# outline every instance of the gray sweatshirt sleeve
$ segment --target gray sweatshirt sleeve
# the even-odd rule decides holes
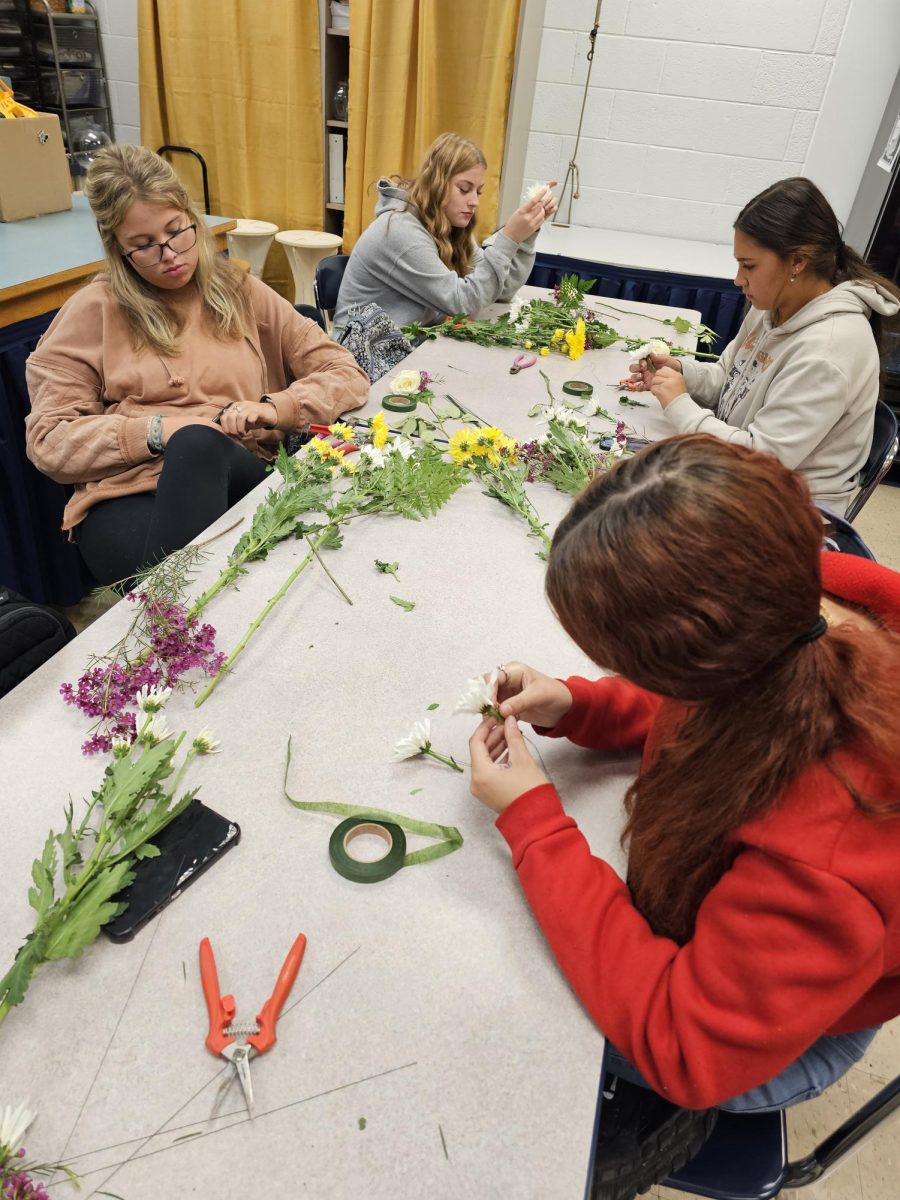
[[[417,222],[406,222],[403,228],[403,249],[390,268],[388,279],[390,286],[425,307],[449,315],[460,313],[471,315],[498,299],[511,284],[511,279],[521,273],[524,264],[515,262],[521,247],[502,233],[498,233],[489,247],[475,251],[473,270],[463,278],[448,268],[441,261],[431,235]],[[518,282],[512,285],[510,295],[520,286]]]
[[[699,432],[711,434],[721,439],[773,454],[787,467],[796,468],[807,459],[846,411],[849,394],[848,379],[839,367],[825,358],[812,359],[800,355],[793,362],[789,362],[769,385],[764,402],[746,429],[730,425],[696,403],[691,394],[682,393],[664,410],[675,431],[682,433]]]

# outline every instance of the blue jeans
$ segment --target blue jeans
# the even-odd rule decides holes
[[[818,1096],[847,1072],[864,1054],[880,1028],[876,1026],[857,1032],[820,1038],[799,1058],[771,1080],[717,1106],[723,1110],[735,1112],[764,1112],[778,1110]],[[651,1087],[636,1068],[616,1050],[612,1043],[607,1042],[605,1064],[607,1071],[646,1088]]]

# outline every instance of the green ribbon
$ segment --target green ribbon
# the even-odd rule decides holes
[[[463,838],[458,828],[413,819],[400,814],[381,809],[329,801],[305,802],[294,800],[287,791],[287,783],[291,759],[291,737],[289,737],[283,787],[284,795],[291,805],[302,811],[326,813],[343,817],[352,817],[391,822],[412,833],[441,840],[437,844],[407,853],[404,858],[403,866],[409,866],[434,860],[452,853],[463,845]]]

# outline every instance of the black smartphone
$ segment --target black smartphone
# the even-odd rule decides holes
[[[240,827],[206,806],[195,798],[152,842],[161,852],[156,857],[139,860],[134,867],[135,880],[112,899],[127,904],[127,908],[103,927],[103,931],[112,941],[121,942],[129,940],[224,853],[240,840]]]

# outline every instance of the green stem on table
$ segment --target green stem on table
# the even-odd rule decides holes
[[[461,773],[464,773],[464,768],[457,763],[452,757],[446,757],[434,751],[429,745],[423,751],[424,754],[429,756],[441,763],[448,766]]]
[[[318,551],[317,547],[313,543],[307,535],[306,540],[313,552],[317,560],[332,583],[349,605],[353,606],[353,601],[331,573]]]
[[[195,707],[199,707],[209,696],[246,647],[248,642],[271,610],[283,597],[300,574],[314,558],[318,547],[326,539],[335,522],[331,522],[315,542],[307,555],[289,576],[252,623],[223,665],[221,669],[211,680],[195,701]]]

